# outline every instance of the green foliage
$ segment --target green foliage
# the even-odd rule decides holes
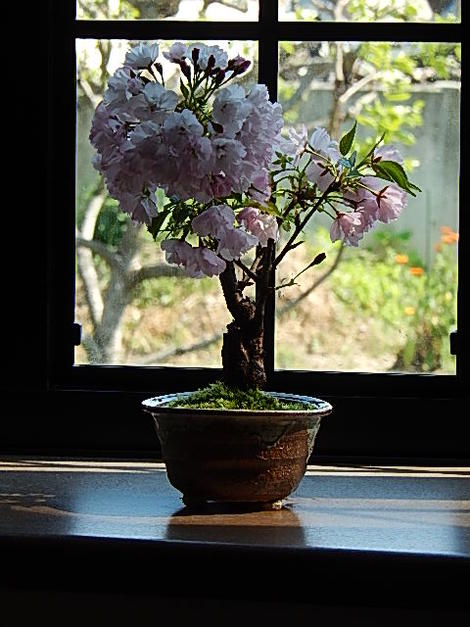
[[[257,389],[243,390],[227,386],[221,382],[217,382],[205,388],[196,391],[188,398],[181,398],[170,403],[168,407],[184,407],[198,409],[234,409],[257,410],[306,410],[317,409],[316,405],[311,404],[281,401]]]
[[[127,215],[119,210],[118,202],[110,197],[107,197],[99,214],[96,224],[94,238],[109,246],[114,247],[118,246],[127,227],[129,219]]]
[[[383,179],[394,182],[411,195],[416,196],[416,191],[421,191],[419,187],[410,182],[404,169],[401,165],[392,161],[382,160],[372,165],[372,166],[376,174]]]
[[[421,126],[423,122],[422,113],[424,106],[424,101],[419,99],[408,105],[398,105],[395,103],[389,103],[377,98],[372,103],[365,105],[357,117],[359,124],[373,129],[377,135],[386,131],[386,139],[387,143],[400,143],[406,145],[411,145],[415,143],[416,139],[412,129]],[[363,146],[367,147],[372,143],[374,136],[365,139]]]
[[[377,233],[373,246],[355,252],[354,256],[346,256],[337,272],[332,275],[332,287],[335,295],[359,316],[381,320],[384,326],[399,330],[406,339],[397,354],[396,369],[430,372],[440,368],[448,359],[448,336],[456,322],[456,301],[457,279],[456,246],[457,234],[443,226],[442,241],[437,245],[434,259],[430,269],[425,269],[417,253],[409,249],[409,232],[396,233],[384,232]]]
[[[368,0],[351,0],[347,5],[347,12],[357,20],[366,21],[374,21],[381,20],[385,18],[392,18],[396,20],[405,21],[415,20],[418,16],[418,9],[416,4],[421,4],[415,0],[409,2],[405,2],[394,0],[389,0],[387,4],[382,3],[372,2]]]
[[[357,127],[357,122],[355,122],[353,126],[341,139],[339,145],[340,151],[343,156],[348,154],[353,144]]]

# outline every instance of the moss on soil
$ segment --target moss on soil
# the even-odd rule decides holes
[[[282,401],[274,397],[268,395],[262,391],[257,389],[243,390],[229,387],[221,382],[216,382],[202,389],[197,390],[187,398],[182,397],[173,401],[167,405],[170,407],[179,407],[201,409],[239,409],[262,410],[309,410],[317,408],[316,404],[286,401]]]

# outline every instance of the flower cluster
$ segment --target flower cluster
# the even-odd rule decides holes
[[[192,277],[220,275],[233,262],[253,248],[262,249],[278,239],[279,227],[292,232],[285,252],[293,248],[306,223],[315,212],[325,212],[332,217],[331,238],[355,246],[378,221],[386,223],[397,218],[405,206],[408,193],[414,194],[418,188],[409,182],[403,167],[403,160],[394,146],[381,146],[382,137],[362,160],[352,149],[356,126],[338,142],[332,140],[325,129],[317,128],[308,136],[307,130],[290,131],[288,139],[281,136],[283,122],[281,105],[269,101],[267,87],[257,84],[247,91],[231,81],[247,71],[251,62],[239,56],[230,59],[221,48],[197,43],[189,46],[177,41],[162,56],[180,70],[179,94],[166,87],[158,44],[139,44],[127,53],[124,64],[110,79],[103,100],[96,108],[89,139],[97,151],[94,165],[103,175],[110,193],[134,221],[147,224],[154,237],[163,231],[167,235],[162,244],[168,262],[179,265]],[[163,207],[157,202],[157,191],[163,189],[167,200]]]
[[[204,203],[236,193],[269,196],[267,170],[282,127],[282,111],[280,105],[270,103],[265,85],[255,85],[247,94],[241,86],[225,84],[247,70],[249,62],[239,57],[229,60],[225,52],[217,46],[194,44],[188,47],[176,42],[164,56],[179,66],[186,84],[181,80],[181,97],[163,85],[162,66],[158,61],[159,48],[157,44],[141,44],[127,53],[124,65],[111,77],[102,102],[97,108],[89,138],[98,152],[94,166],[104,175],[110,194],[119,200],[121,208],[139,222],[149,223],[157,215],[155,192],[159,186],[169,196],[184,200],[192,199]],[[208,114],[208,100],[213,96],[212,111]]]
[[[282,144],[283,151],[290,156],[290,162],[305,172],[306,181],[314,184],[321,193],[325,195],[325,204],[329,204],[334,215],[330,231],[331,241],[344,240],[348,245],[357,246],[365,233],[375,226],[377,221],[387,223],[398,218],[407,203],[407,194],[389,175],[387,168],[380,173],[386,175],[387,181],[377,175],[377,169],[382,168],[384,163],[398,169],[409,192],[413,192],[414,187],[405,177],[403,167],[403,158],[395,147],[391,145],[374,146],[373,150],[360,165],[356,165],[356,154],[347,159],[343,156],[338,142],[332,140],[324,128],[316,128],[308,140],[305,126],[300,133],[290,132],[290,140],[284,140]],[[302,168],[301,161],[306,155],[308,160]],[[369,169],[372,174],[363,174],[364,169]]]

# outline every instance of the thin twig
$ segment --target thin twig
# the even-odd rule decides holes
[[[340,247],[333,263],[331,267],[322,275],[315,281],[312,284],[308,289],[303,292],[295,299],[289,302],[281,308],[279,310],[277,315],[281,316],[294,308],[313,291],[327,279],[337,267],[341,259],[344,249],[344,243],[342,243]]]
[[[275,259],[273,263],[273,268],[277,267],[289,250],[291,250],[293,243],[306,225],[310,219],[320,206],[324,200],[331,189],[331,184],[323,193],[318,199],[311,209],[301,222],[297,226],[293,234],[280,252]]]

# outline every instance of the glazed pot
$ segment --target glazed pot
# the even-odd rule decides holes
[[[184,504],[193,506],[212,501],[264,504],[268,507],[279,508],[283,500],[296,489],[304,475],[319,427],[321,418],[332,411],[331,405],[323,400],[310,397],[271,392],[266,393],[280,400],[306,404],[306,409],[284,410],[244,410],[169,408],[168,404],[175,399],[189,396],[191,392],[180,394],[164,395],[145,400],[142,407],[152,415],[160,443],[169,481],[176,489],[182,492]],[[314,404],[316,409],[308,409],[308,404]]]

